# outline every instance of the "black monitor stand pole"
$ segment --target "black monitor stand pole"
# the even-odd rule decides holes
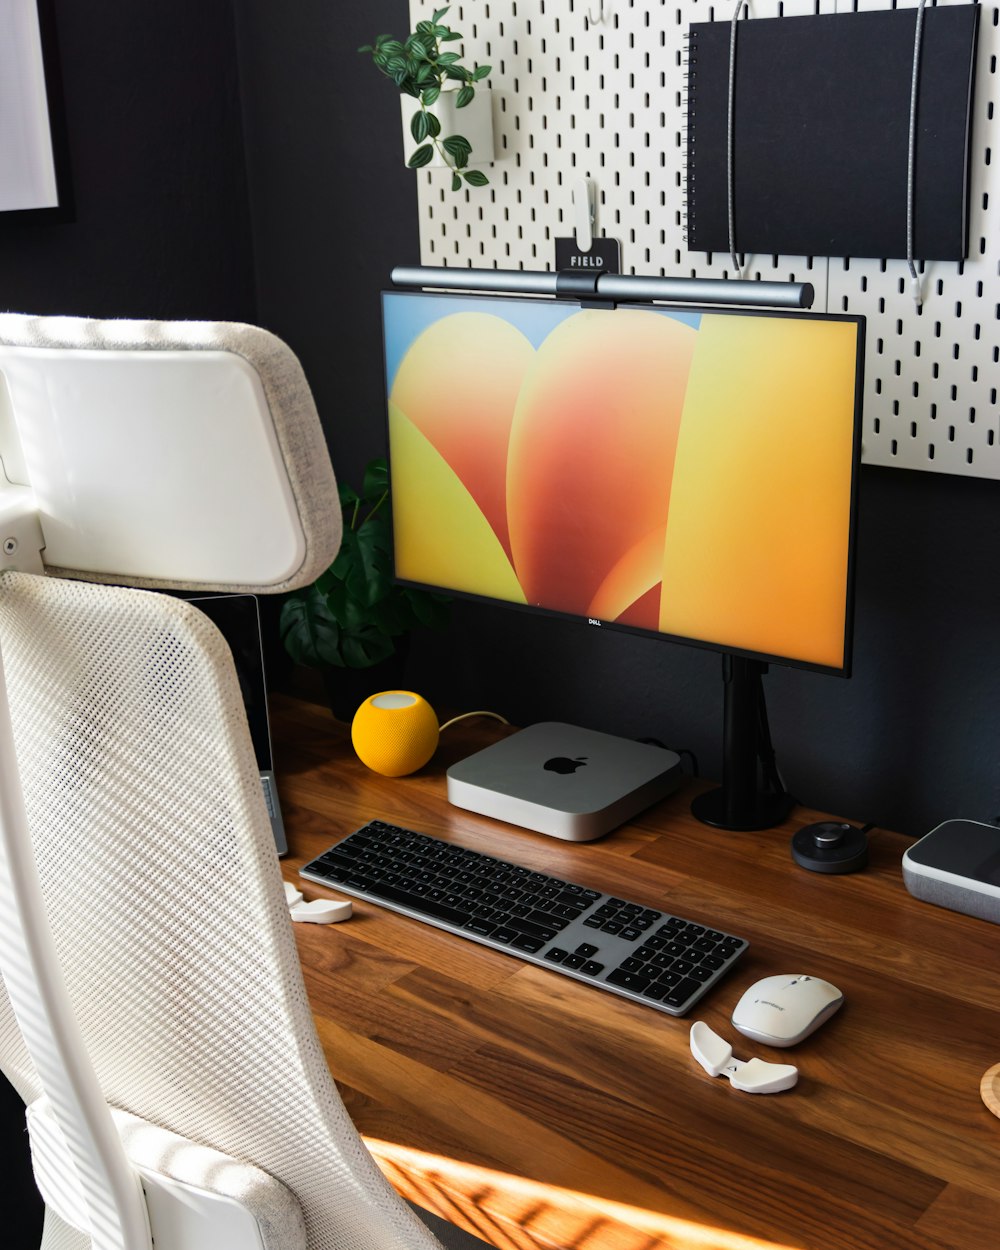
[[[691,804],[692,813],[704,823],[721,829],[746,831],[770,828],[783,822],[795,804],[795,799],[784,791],[775,769],[767,721],[762,678],[768,667],[763,662],[729,654],[723,654],[724,698],[724,733],[722,786],[696,797]]]

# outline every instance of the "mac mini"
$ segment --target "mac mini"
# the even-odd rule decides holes
[[[528,727],[451,766],[447,771],[447,798],[453,805],[568,841],[589,841],[600,837],[677,789],[684,779],[678,754],[657,746],[557,722],[543,722]]]

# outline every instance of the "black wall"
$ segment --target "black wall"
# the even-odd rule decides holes
[[[55,0],[76,218],[59,226],[0,223],[0,308],[45,313],[253,320],[283,336],[302,359],[316,395],[338,474],[354,482],[368,458],[384,449],[378,294],[394,264],[419,262],[415,184],[401,163],[397,98],[355,49],[383,30],[402,34],[408,22],[406,0],[339,6],[320,0],[281,6],[267,0],[172,0],[169,5],[136,5],[125,0]],[[996,555],[1000,483],[866,467],[862,473],[855,667],[850,681],[774,668],[767,679],[772,734],[788,787],[811,805],[918,834],[951,815],[990,820],[999,813],[1000,660],[994,638],[1000,605]],[[697,752],[704,774],[719,775],[722,685],[719,657],[707,652],[461,603],[446,634],[418,638],[411,659],[410,682],[443,708],[495,708],[515,723],[561,718],[624,735],[651,736]],[[271,672],[287,677],[275,654]],[[13,1149],[21,1129],[11,1117]]]
[[[74,211],[73,221],[55,225],[13,223],[0,213],[0,307],[14,311],[104,316],[252,319],[255,308],[249,214],[230,0],[175,0],[171,4],[135,5],[122,0],[94,0],[86,5],[54,0]]]

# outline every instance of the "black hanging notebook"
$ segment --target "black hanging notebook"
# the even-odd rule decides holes
[[[916,9],[742,20],[738,23],[734,101],[734,196],[735,250],[740,253],[905,258],[906,254],[908,134]],[[967,253],[970,124],[979,6],[967,5],[925,8],[920,55],[914,181],[914,257],[960,261]],[[695,251],[729,251],[727,159],[731,22],[691,24],[688,113],[688,248]]]

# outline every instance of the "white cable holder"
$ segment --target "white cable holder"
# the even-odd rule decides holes
[[[726,1076],[735,1090],[754,1094],[769,1094],[791,1089],[797,1083],[798,1071],[794,1065],[769,1063],[756,1058],[745,1061],[734,1059],[732,1046],[708,1027],[703,1021],[693,1023],[690,1032],[690,1047],[693,1056],[710,1076]]]
[[[350,900],[339,900],[318,898],[304,902],[304,895],[293,884],[286,881],[283,885],[291,919],[298,922],[325,924],[341,922],[351,918],[353,911],[353,906]]]
[[[587,178],[579,178],[573,183],[572,192],[574,211],[575,233],[576,244],[579,251],[586,254],[590,252],[593,242],[595,222],[595,207],[592,183]]]
[[[592,3],[588,5],[587,14],[588,24],[592,26],[611,22],[613,17],[612,0],[597,0],[596,5]]]

